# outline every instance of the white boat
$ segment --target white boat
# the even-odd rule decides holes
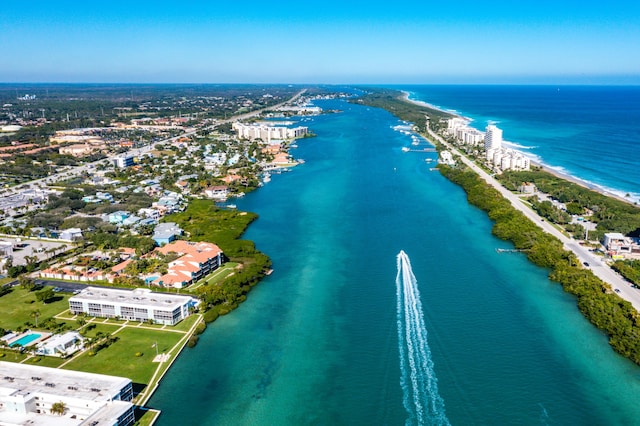
[[[402,151],[405,152],[411,151],[410,150],[410,148],[408,147],[402,147]]]

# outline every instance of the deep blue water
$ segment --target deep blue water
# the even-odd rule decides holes
[[[472,119],[472,126],[482,130],[492,121],[503,130],[503,138],[516,144],[515,148],[536,157],[537,161],[622,196],[629,194],[634,202],[640,200],[640,86],[459,86],[402,86],[403,90],[410,91],[412,99],[421,100]]]
[[[299,148],[291,153],[307,161],[290,173],[273,176],[271,183],[238,201],[238,208],[257,212],[260,216],[245,235],[272,258],[275,272],[263,280],[239,309],[209,325],[196,348],[184,351],[162,382],[150,405],[163,411],[158,425],[391,425],[414,424],[403,404],[396,292],[397,254],[402,249],[408,254],[419,287],[431,361],[446,418],[453,425],[493,425],[500,424],[545,425],[640,424],[640,368],[612,352],[605,337],[580,316],[573,298],[547,279],[547,271],[533,266],[520,254],[498,254],[494,248],[509,246],[491,236],[491,223],[484,213],[468,205],[463,191],[445,179],[424,160],[436,154],[402,153],[402,147],[411,145],[411,138],[391,128],[400,122],[385,111],[334,101],[323,101],[318,104],[344,112],[313,117],[305,123],[319,136],[298,141]]]

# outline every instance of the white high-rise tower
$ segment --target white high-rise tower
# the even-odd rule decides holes
[[[485,140],[485,149],[487,152],[492,149],[500,149],[502,146],[502,130],[498,128],[494,125],[489,125],[486,127]]]

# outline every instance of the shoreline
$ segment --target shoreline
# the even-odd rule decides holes
[[[613,193],[614,189],[608,189],[565,172],[560,171],[551,166],[533,158],[525,152],[514,148],[511,149],[521,153],[529,158],[532,165],[556,177],[570,182],[592,191],[596,192],[604,196],[616,199],[634,206],[639,204],[630,199],[619,194]],[[425,107],[443,112],[465,120],[471,120],[454,112],[448,111],[423,101],[410,99],[410,91],[401,90],[403,100],[416,106]]]

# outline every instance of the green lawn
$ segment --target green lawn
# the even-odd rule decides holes
[[[20,362],[27,358],[28,354],[23,354],[18,351],[5,348],[0,348],[0,361],[15,362]]]
[[[37,356],[28,359],[25,364],[37,365],[37,366],[57,368],[67,360],[58,357],[44,356]]]
[[[227,262],[217,270],[205,277],[202,281],[206,282],[206,284],[217,284],[223,281],[227,277],[234,272],[239,263],[235,262]],[[200,284],[200,283],[195,287],[196,289]]]
[[[165,330],[176,330],[186,332],[188,332],[195,322],[199,320],[200,317],[197,315],[190,315],[190,316],[174,326],[167,326],[166,325]]]
[[[104,334],[111,334],[120,328],[120,326],[116,325],[96,323],[88,323],[83,327],[81,331],[84,336],[94,338],[100,331]]]
[[[104,374],[115,375],[130,378],[133,382],[147,384],[158,366],[153,360],[156,355],[156,349],[152,346],[157,342],[159,353],[167,352],[185,335],[181,333],[170,333],[165,331],[134,328],[129,327],[116,334],[119,340],[110,346],[99,351],[92,357],[88,355],[88,351],[72,361],[64,367],[69,369]],[[136,352],[141,352],[142,356],[137,357]]]
[[[68,299],[70,295],[62,293],[57,293],[53,301],[46,304],[42,302],[37,302],[35,292],[30,292],[18,286],[12,288],[11,292],[0,297],[0,312],[3,312],[0,316],[0,328],[14,330],[28,321],[34,323],[35,319],[31,317],[31,313],[37,310],[40,312],[39,316],[39,320],[43,320],[52,317],[68,308]]]

